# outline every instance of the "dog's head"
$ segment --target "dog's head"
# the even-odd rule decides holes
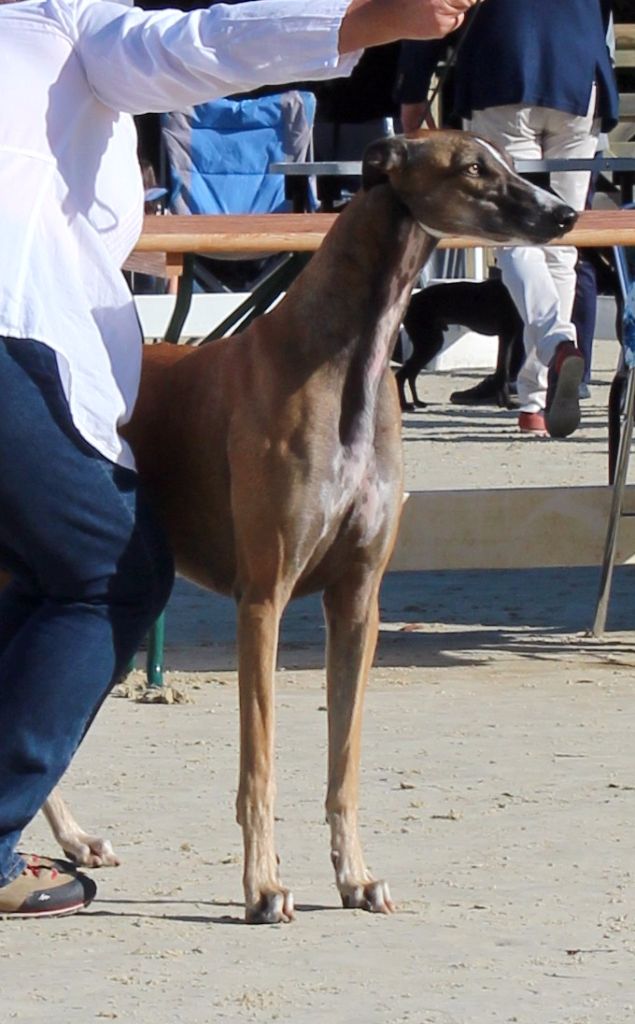
[[[562,235],[572,227],[578,217],[574,210],[552,194],[522,179],[513,169],[508,159],[490,142],[469,132],[445,130],[416,133],[379,140],[368,147],[363,159],[363,182],[366,190],[381,182],[388,182],[415,220],[432,236],[467,235],[489,241],[512,244],[543,243]]]

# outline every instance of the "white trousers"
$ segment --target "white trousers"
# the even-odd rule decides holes
[[[544,409],[547,385],[548,365],[559,342],[566,339],[576,342],[576,332],[571,320],[576,281],[575,266],[578,251],[572,246],[533,247],[506,247],[496,250],[503,281],[511,293],[525,325],[524,336],[526,358],[518,378],[518,394],[521,411],[536,412]],[[490,139],[514,159],[592,158],[596,151],[600,125],[594,115],[596,90],[594,85],[591,95],[588,115],[576,116],[550,108],[502,106],[475,112],[468,126],[471,130]],[[589,172],[567,172],[550,174],[551,186],[573,209],[582,210],[585,205],[589,184]]]

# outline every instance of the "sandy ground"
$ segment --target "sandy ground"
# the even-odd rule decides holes
[[[635,825],[633,571],[618,570],[606,638],[588,639],[598,580],[597,568],[506,573],[409,573],[389,575],[383,587],[381,638],[365,718],[361,816],[368,863],[389,880],[399,911],[389,919],[341,909],[332,882],[323,814],[325,737],[321,614],[316,597],[292,605],[284,622],[278,684],[278,841],[284,881],[294,889],[298,911],[293,925],[250,929],[241,923],[241,837],[232,815],[237,766],[237,701],[231,604],[179,582],[168,615],[168,677],[192,702],[165,707],[111,697],[72,768],[65,791],[82,822],[114,839],[123,867],[99,873],[99,897],[85,914],[62,921],[4,923],[0,932],[1,1020],[69,1024],[108,1020],[160,1024],[262,1021],[352,1024],[621,1024],[635,1018],[635,923],[632,874]],[[407,419],[404,430],[409,488],[605,482],[605,407],[615,348],[606,343],[597,357],[600,367],[581,431],[566,442],[540,442],[517,437],[513,414],[447,407],[448,393],[479,376],[429,375],[420,388],[435,404]],[[43,822],[35,821],[24,845],[48,853],[52,848]]]

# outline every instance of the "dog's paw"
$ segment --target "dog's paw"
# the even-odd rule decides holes
[[[62,844],[64,852],[67,858],[79,866],[93,868],[119,866],[121,862],[114,851],[109,840],[82,835],[81,839],[77,838],[68,839]]]

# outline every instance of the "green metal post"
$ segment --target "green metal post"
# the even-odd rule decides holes
[[[161,687],[163,683],[164,646],[165,628],[165,613],[162,613],[152,627],[148,635],[146,663],[146,671],[148,687]]]

